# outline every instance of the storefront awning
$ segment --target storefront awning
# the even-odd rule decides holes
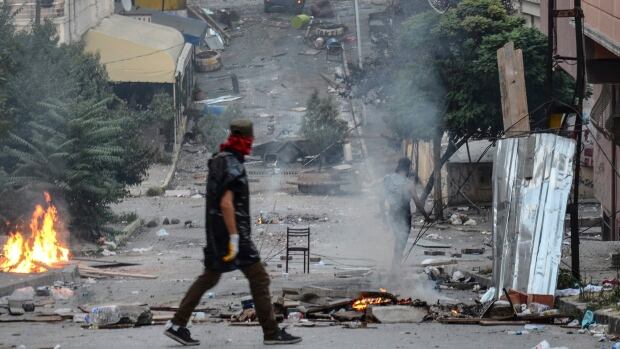
[[[89,30],[85,35],[84,39],[86,52],[99,53],[101,63],[105,65],[111,82],[135,82],[174,83],[177,69],[177,64],[183,50],[185,43],[183,36],[178,30],[169,27],[141,21],[122,16],[114,15],[109,18],[104,19],[99,26]]]

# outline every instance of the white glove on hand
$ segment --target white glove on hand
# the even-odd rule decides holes
[[[230,240],[228,246],[228,253],[227,255],[223,257],[223,261],[227,263],[228,263],[234,260],[237,255],[239,251],[239,235],[237,234],[231,234],[230,236]]]

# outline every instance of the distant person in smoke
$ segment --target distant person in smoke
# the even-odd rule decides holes
[[[386,175],[383,180],[384,198],[383,207],[390,228],[394,236],[395,240],[394,253],[392,263],[392,271],[396,272],[399,270],[412,225],[412,215],[410,202],[413,196],[413,182],[408,179],[410,172],[411,162],[408,158],[404,157],[399,160],[394,173]]]
[[[223,273],[239,269],[248,280],[256,311],[264,336],[264,345],[300,343],[301,338],[288,334],[285,330],[278,327],[275,317],[269,288],[270,276],[265,270],[260,259],[259,253],[251,239],[251,222],[249,202],[249,191],[247,174],[243,163],[246,156],[251,152],[253,140],[253,124],[247,120],[236,120],[231,123],[229,136],[226,142],[220,146],[220,151],[209,160],[208,167],[206,210],[206,234],[207,244],[204,250],[204,271],[190,287],[164,334],[183,345],[200,345],[199,341],[191,337],[190,332],[186,327],[192,314],[205,292],[215,286]]]

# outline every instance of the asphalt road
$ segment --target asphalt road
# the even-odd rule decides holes
[[[553,347],[565,346],[570,348],[599,349],[602,345],[589,336],[581,334],[567,334],[568,330],[547,325],[542,332],[523,335],[508,334],[523,327],[486,327],[459,325],[432,324],[411,324],[377,325],[372,329],[345,329],[338,327],[314,328],[291,328],[289,332],[303,336],[303,341],[299,344],[284,347],[297,348],[356,348],[360,349],[383,348],[409,348],[424,349],[428,348],[467,349],[499,348],[508,349],[530,349],[543,340],[547,340]],[[20,324],[1,324],[0,329],[0,348],[8,348],[23,344],[27,349],[38,348],[52,348],[59,343],[63,349],[103,348],[179,348],[180,346],[162,334],[164,326],[154,326],[130,329],[106,330],[83,330],[74,326],[64,326],[31,324],[27,326]],[[194,326],[191,330],[194,336],[202,341],[201,348],[264,348],[260,327],[230,327],[225,324],[203,324]]]

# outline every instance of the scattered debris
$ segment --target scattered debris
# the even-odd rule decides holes
[[[185,190],[167,190],[164,192],[164,196],[167,197],[190,197],[191,195],[191,190],[187,190],[183,189]]]
[[[235,101],[240,99],[243,97],[241,96],[237,96],[228,95],[224,96],[221,96],[216,98],[208,99],[197,101],[194,103],[200,104],[204,104],[209,105]]]
[[[165,229],[161,229],[155,234],[159,237],[163,237],[171,235],[167,232],[167,230]]]

